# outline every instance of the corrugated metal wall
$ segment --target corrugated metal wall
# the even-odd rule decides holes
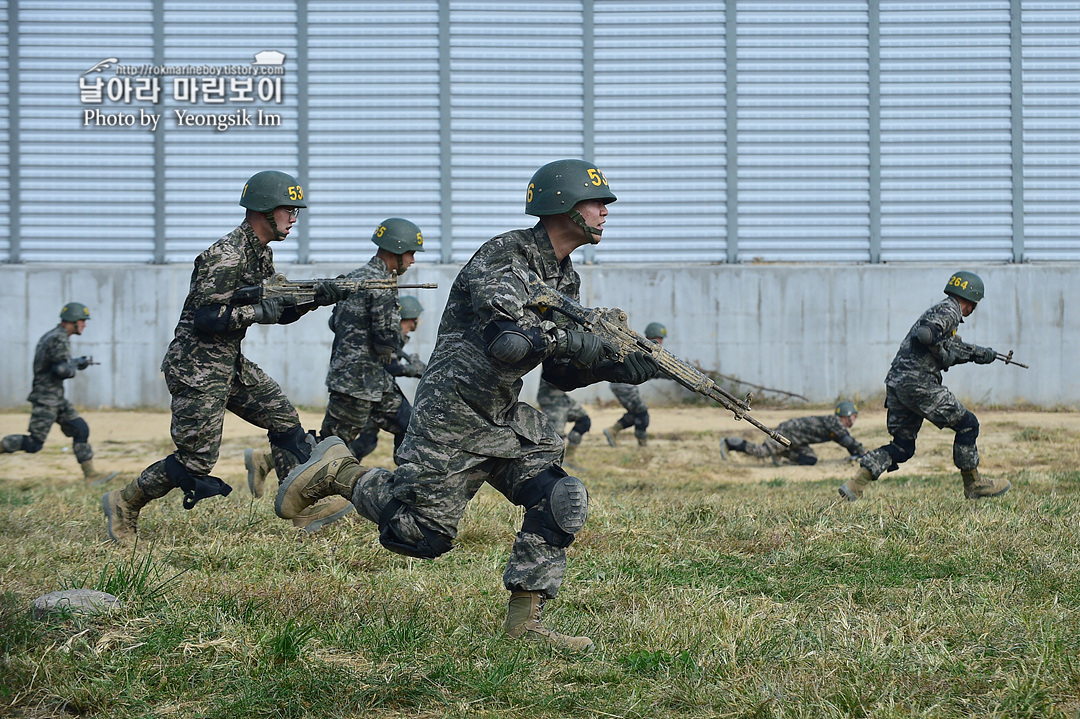
[[[295,240],[274,248],[280,261],[349,262],[368,256],[370,231],[385,216],[407,216],[424,229],[429,261],[461,262],[494,233],[532,222],[522,214],[524,185],[537,165],[562,157],[591,156],[604,168],[620,201],[613,209],[604,243],[583,253],[582,260],[602,262],[1080,260],[1080,1],[761,0],[561,0],[511,3],[506,0],[370,0],[270,0],[253,12],[249,1],[111,0],[91,6],[75,0],[11,0],[2,6],[7,47],[0,68],[0,180],[12,199],[0,212],[0,259],[8,261],[184,262],[238,222],[241,181],[269,166],[300,174],[312,201]],[[283,95],[270,101],[216,103],[177,96],[173,77],[161,77],[160,101],[80,101],[80,78],[113,78],[87,70],[108,57],[130,65],[250,65],[255,52],[284,52]],[[229,128],[177,127],[175,111],[234,113],[245,107],[279,114],[281,126]],[[87,126],[83,112],[96,107],[108,113],[160,113],[160,128]]]

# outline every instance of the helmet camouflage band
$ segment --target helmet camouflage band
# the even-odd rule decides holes
[[[418,299],[412,296],[399,296],[400,317],[403,319],[418,319],[423,311],[423,307]]]
[[[645,337],[649,339],[660,338],[666,338],[667,334],[667,330],[665,326],[658,322],[650,322],[645,329]]]
[[[382,249],[398,255],[413,251],[424,251],[422,233],[419,227],[409,220],[398,218],[390,218],[383,221],[376,229],[372,236],[372,242]]]
[[[943,292],[977,303],[984,298],[984,284],[981,278],[974,273],[966,271],[958,271],[950,277]]]
[[[604,173],[591,163],[582,160],[566,159],[552,162],[541,167],[534,174],[527,188],[525,210],[526,214],[540,217],[568,213],[579,201],[598,199],[606,204],[616,201],[616,197],[611,191]]]
[[[277,171],[262,171],[254,175],[245,183],[239,203],[242,207],[259,212],[270,212],[280,206],[306,208],[304,189],[292,175]]]
[[[75,322],[79,320],[86,320],[90,319],[89,309],[83,304],[76,302],[71,302],[64,305],[60,313],[60,317],[61,321]]]
[[[850,401],[840,401],[835,408],[835,414],[841,417],[849,417],[858,414],[858,411],[854,403]]]

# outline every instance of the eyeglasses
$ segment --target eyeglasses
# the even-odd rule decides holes
[[[296,207],[282,207],[288,213],[290,218],[295,219],[298,215],[301,209],[302,208]]]

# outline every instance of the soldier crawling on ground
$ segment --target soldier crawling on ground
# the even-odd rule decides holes
[[[576,247],[599,242],[613,195],[601,170],[582,160],[559,160],[538,168],[526,189],[525,212],[540,219],[532,228],[509,231],[484,243],[459,273],[452,286],[433,352],[415,393],[416,409],[397,454],[397,470],[362,467],[339,437],[322,440],[309,460],[281,483],[274,506],[280,517],[290,518],[322,497],[337,495],[351,499],[358,513],[380,526],[380,543],[388,550],[411,557],[433,559],[451,550],[467,505],[486,481],[525,512],[502,578],[510,597],[504,631],[511,638],[542,640],[570,649],[586,649],[593,644],[589,637],[563,635],[542,625],[542,605],[557,595],[566,573],[566,549],[585,524],[589,499],[583,482],[562,470],[563,443],[539,411],[519,400],[522,376],[542,364],[544,378],[563,391],[602,381],[638,384],[656,375],[660,366],[652,356],[636,351],[617,361],[613,344],[549,309],[530,307],[530,283],[539,280],[576,301],[581,283],[569,256]],[[427,600],[427,611],[437,612],[440,597]]]
[[[803,465],[814,465],[819,460],[810,445],[828,442],[834,442],[845,448],[851,457],[858,457],[865,453],[863,445],[853,438],[849,431],[858,416],[858,412],[853,402],[844,400],[838,403],[832,415],[809,416],[787,420],[776,427],[776,431],[791,441],[791,447],[785,447],[771,438],[760,444],[752,443],[741,437],[727,437],[721,440],[720,451],[722,459],[728,459],[728,452],[741,452],[760,459],[770,459],[775,466],[784,463]]]
[[[90,315],[89,309],[81,303],[71,302],[63,306],[60,315],[60,323],[41,337],[35,349],[32,390],[26,399],[33,405],[27,435],[6,435],[0,442],[0,453],[23,451],[35,453],[40,451],[53,424],[59,424],[62,432],[73,440],[73,454],[79,463],[86,481],[96,484],[107,482],[116,476],[117,472],[99,472],[94,468],[92,448],[88,441],[90,431],[88,425],[64,395],[63,381],[75,377],[77,371],[86,369],[91,363],[91,359],[85,356],[71,358],[70,335],[82,335]]]
[[[965,498],[970,499],[999,496],[1012,486],[1008,480],[983,478],[978,471],[980,459],[976,442],[979,432],[979,421],[942,383],[942,372],[957,364],[968,362],[991,364],[998,356],[992,348],[966,344],[955,334],[958,327],[984,297],[984,284],[980,277],[972,272],[960,271],[950,276],[944,290],[947,297],[924,312],[905,336],[886,376],[887,427],[892,441],[863,455],[857,475],[838,488],[840,495],[850,502],[857,501],[869,485],[885,472],[895,470],[914,455],[917,435],[925,419],[940,427],[954,430],[953,463],[960,470]]]
[[[229,494],[232,488],[220,479],[209,475],[219,458],[224,414],[228,411],[267,431],[279,477],[309,458],[314,443],[302,426],[297,412],[276,382],[241,353],[241,342],[252,324],[289,324],[319,306],[331,305],[347,297],[349,292],[329,281],[317,282],[312,303],[288,304],[280,297],[265,297],[255,305],[236,304],[234,295],[240,289],[258,285],[275,274],[271,242],[285,240],[306,203],[303,188],[295,178],[283,172],[265,171],[253,175],[244,186],[239,203],[247,211],[242,224],[202,252],[195,260],[188,293],[175,332],[161,366],[172,398],[171,436],[177,451],[145,468],[128,486],[105,495],[102,500],[109,537],[117,542],[135,539],[140,511],[152,500],[163,497],[178,486],[184,493],[184,508],[190,509],[203,498]],[[309,512],[322,512],[319,505]]]
[[[648,439],[647,429],[650,422],[648,408],[641,395],[639,387],[622,383],[611,383],[609,387],[620,404],[627,411],[611,426],[602,431],[610,447],[617,447],[617,435],[622,431],[632,426],[639,446],[646,446]],[[667,328],[659,322],[651,322],[646,326],[644,334],[646,338],[662,345],[667,335]]]

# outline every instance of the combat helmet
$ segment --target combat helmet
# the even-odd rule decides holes
[[[412,296],[399,296],[400,316],[403,319],[418,319],[423,311],[423,307],[418,299]]]
[[[562,214],[566,214],[589,235],[590,242],[597,243],[603,229],[589,226],[574,208],[577,203],[586,200],[600,200],[606,204],[616,201],[616,197],[611,191],[605,174],[592,163],[575,159],[565,159],[548,163],[537,170],[532,177],[527,188],[525,208],[526,214],[541,217]]]
[[[306,208],[304,189],[293,176],[283,172],[269,170],[256,173],[245,183],[239,203],[243,207],[259,212],[271,213],[278,206]]]
[[[646,326],[644,334],[646,338],[650,339],[659,338],[667,338],[667,328],[661,323],[653,321]]]
[[[977,303],[984,298],[984,284],[982,280],[977,274],[967,271],[957,271],[950,277],[944,289],[945,293]]]
[[[374,232],[371,239],[378,247],[394,254],[400,255],[410,251],[424,251],[422,232],[416,224],[408,220],[400,218],[388,218],[381,223]]]
[[[79,320],[86,320],[90,319],[89,309],[83,304],[76,302],[70,302],[64,305],[60,313],[60,317],[61,321],[75,322]]]
[[[858,414],[858,410],[853,402],[844,400],[838,403],[835,408],[835,415],[842,417],[849,417]]]

